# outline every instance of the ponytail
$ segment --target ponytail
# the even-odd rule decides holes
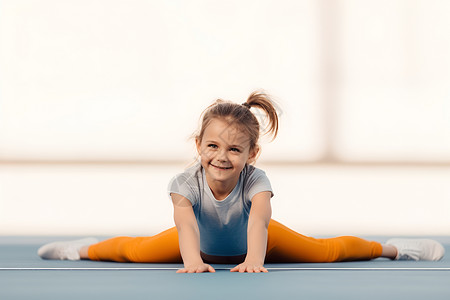
[[[254,91],[248,98],[246,102],[241,104],[249,109],[252,107],[258,108],[264,111],[268,118],[269,122],[263,134],[268,134],[272,136],[272,141],[275,139],[278,133],[279,123],[278,115],[275,102],[271,98],[270,96],[265,93],[261,91]]]

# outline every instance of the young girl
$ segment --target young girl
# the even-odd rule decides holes
[[[271,198],[273,194],[269,180],[263,171],[253,166],[260,150],[258,143],[260,132],[260,124],[250,108],[259,109],[269,118],[266,132],[275,138],[278,131],[278,116],[272,101],[264,92],[253,92],[244,104],[218,100],[204,111],[200,130],[195,140],[200,162],[173,178],[169,184],[168,191],[173,203],[175,227],[151,237],[118,237],[99,242],[92,238],[67,242],[56,242],[45,245],[38,250],[38,255],[45,259],[67,259],[71,260],[86,259],[102,261],[154,263],[185,263],[178,273],[188,273],[215,272],[210,263],[238,264],[230,271],[249,272],[268,272],[263,263],[288,262],[292,263],[313,262],[331,262],[367,260],[383,257],[392,259],[439,260],[444,256],[444,248],[437,241],[426,239],[392,239],[383,244],[349,236],[326,239],[317,239],[304,236],[271,219]]]

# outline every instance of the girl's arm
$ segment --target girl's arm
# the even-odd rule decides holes
[[[271,192],[260,192],[253,197],[252,204],[249,216],[247,237],[248,241],[247,254],[245,261],[231,270],[233,272],[237,271],[242,272],[267,272],[267,269],[263,267],[267,245],[267,231],[271,216],[272,211],[270,202],[271,196]]]
[[[172,193],[171,195],[174,208],[174,219],[177,229],[179,237],[179,246],[184,265],[184,268],[177,271],[177,273],[200,273],[208,271],[211,272],[215,272],[213,267],[204,263],[200,255],[200,238],[198,226],[190,201],[186,198],[178,194]]]

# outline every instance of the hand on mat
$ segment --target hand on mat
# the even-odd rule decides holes
[[[244,262],[231,269],[231,272],[237,272],[237,271],[242,273],[243,272],[253,273],[253,272],[257,273],[264,272],[268,272],[268,271],[261,263],[249,261],[244,261]]]
[[[177,270],[176,274],[177,273],[196,273],[211,272],[215,272],[215,269],[211,266],[209,264],[201,263],[199,264],[195,264],[187,266],[186,266],[182,269]]]

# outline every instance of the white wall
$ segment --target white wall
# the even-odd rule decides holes
[[[450,23],[450,3],[445,1],[348,1],[255,1],[148,1],[2,0],[0,4],[0,234],[142,234],[171,226],[171,208],[164,193],[168,179],[191,161],[195,154],[189,137],[196,129],[201,111],[218,97],[242,103],[253,90],[263,88],[273,95],[282,107],[280,134],[273,144],[264,143],[260,163],[270,169],[277,194],[274,204],[274,216],[301,231],[312,234],[340,233],[383,234],[450,234],[450,174]],[[293,201],[288,187],[299,183],[300,196]]]

